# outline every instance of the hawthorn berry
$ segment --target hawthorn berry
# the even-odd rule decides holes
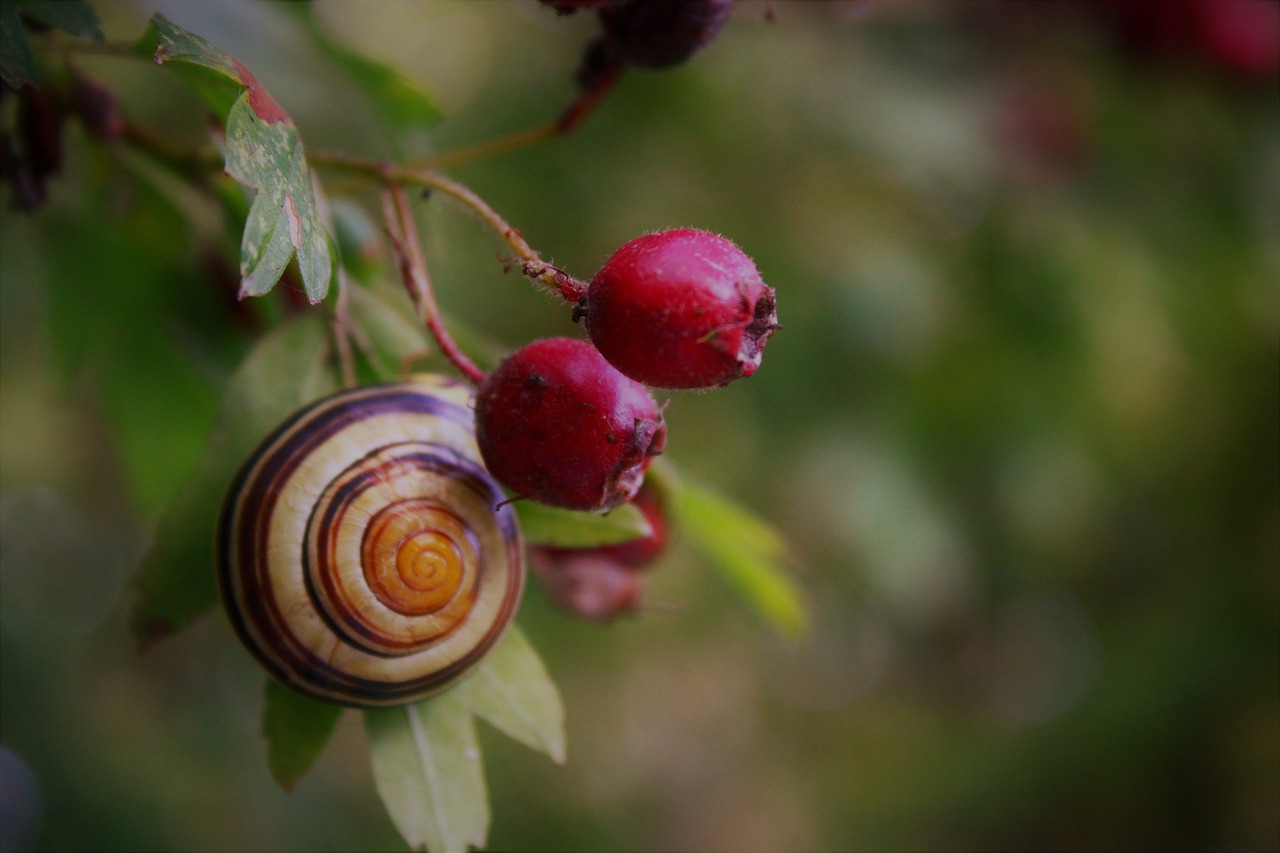
[[[638,382],[660,388],[707,388],[725,385],[758,370],[767,340],[778,327],[774,289],[764,284],[752,260],[729,240],[699,229],[674,229],[646,235],[626,243],[609,258],[590,282],[585,303],[586,327],[591,340],[611,365]]]
[[[606,621],[640,610],[647,576],[641,569],[623,564],[585,548],[583,554],[567,554],[556,557],[549,556],[541,549],[533,549],[529,566],[545,587],[549,597],[562,609],[576,616],[599,621]]]
[[[615,370],[590,344],[565,337],[537,340],[517,350],[499,365],[478,388],[476,403],[477,440],[485,463],[492,475],[517,496],[568,509],[607,510],[635,496],[652,457],[662,452],[667,432],[661,410],[645,387]]]
[[[598,13],[606,35],[629,61],[636,65],[649,68],[660,68],[682,63],[712,40],[728,19],[734,0],[628,0],[601,8]]]

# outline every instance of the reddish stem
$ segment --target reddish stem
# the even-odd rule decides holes
[[[407,195],[402,184],[392,183],[387,188],[386,218],[390,236],[407,292],[418,313],[437,342],[442,352],[457,369],[475,385],[481,384],[487,376],[455,343],[444,324],[430,282]]]

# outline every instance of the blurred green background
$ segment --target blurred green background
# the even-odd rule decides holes
[[[1280,839],[1280,97],[1273,71],[1157,17],[1176,3],[794,2],[740,2],[722,36],[684,67],[632,72],[576,135],[454,171],[558,264],[585,278],[620,244],[646,230],[692,225],[732,236],[777,289],[782,323],[755,378],[709,394],[671,394],[669,455],[680,467],[771,519],[792,542],[814,629],[800,644],[776,639],[682,543],[652,573],[646,613],[605,628],[564,617],[534,585],[519,618],[565,695],[570,759],[563,768],[485,729],[495,850],[1277,849]],[[375,795],[358,715],[347,713],[323,758],[292,795],[273,787],[258,730],[263,680],[218,615],[138,656],[128,635],[129,576],[162,509],[197,463],[227,377],[255,337],[220,289],[238,241],[200,199],[123,145],[105,151],[69,123],[62,170],[37,214],[0,213],[0,706],[0,843],[7,849],[337,850],[403,847]],[[240,58],[291,113],[309,148],[397,158],[501,136],[548,120],[573,96],[572,73],[595,25],[589,13],[561,18],[532,0],[314,1],[311,12],[340,43],[396,65],[435,94],[447,117],[431,130],[394,134],[314,46],[283,3],[97,2],[108,38],[133,40],[156,9]],[[493,261],[500,247],[471,215],[434,199],[421,215],[440,299],[450,313],[508,346],[575,330],[563,309]],[[129,117],[167,139],[201,142],[204,111],[174,76],[147,63],[83,56],[78,66],[115,90]]]

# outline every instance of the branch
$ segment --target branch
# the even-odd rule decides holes
[[[439,307],[434,296],[408,200],[403,185],[392,182],[384,192],[384,213],[392,246],[409,296],[417,312],[439,345],[443,354],[475,385],[481,384],[487,376],[460,349],[449,334],[441,318]]]

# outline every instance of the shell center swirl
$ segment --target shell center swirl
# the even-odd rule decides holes
[[[445,507],[429,500],[417,499],[399,501],[381,509],[370,521],[365,534],[361,561],[367,583],[377,599],[390,609],[405,615],[420,616],[438,612],[454,599],[463,585],[469,560],[474,552],[469,543],[454,538],[465,531],[462,521]]]

